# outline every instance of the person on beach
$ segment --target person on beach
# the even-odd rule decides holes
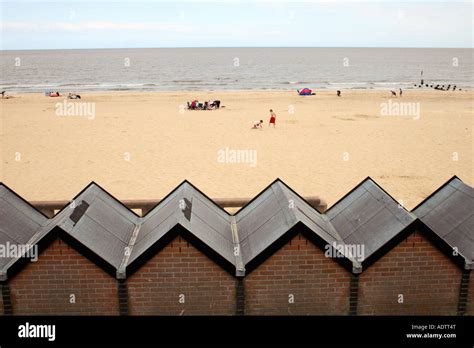
[[[402,97],[403,92],[401,88],[399,88],[399,96]]]
[[[73,93],[69,93],[68,97],[66,98],[71,99],[81,99],[81,96],[77,94]]]
[[[391,90],[391,95],[396,97],[397,95],[395,91]]]
[[[269,127],[272,123],[273,125],[274,129],[276,125],[276,114],[272,111],[274,110],[270,109],[270,116]]]
[[[5,95],[6,91],[2,91],[1,93],[2,97],[2,99],[9,99],[14,97],[10,95]]]
[[[263,129],[263,120],[259,120],[261,121],[255,121],[253,127],[250,129]]]
[[[337,96],[340,97],[341,95],[341,91],[339,90],[337,90]]]

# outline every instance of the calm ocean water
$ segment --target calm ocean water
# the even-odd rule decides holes
[[[474,87],[473,49],[410,49],[388,48],[177,48],[173,49],[113,49],[79,50],[0,51],[0,88],[10,91],[41,92],[46,90],[73,91],[132,90],[167,91],[180,90],[212,90],[291,89],[306,87],[317,89],[367,89],[412,88],[414,83],[419,83],[421,70],[426,83],[445,84],[454,84],[461,88]]]

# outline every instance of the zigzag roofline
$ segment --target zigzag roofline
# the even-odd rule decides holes
[[[398,205],[403,208],[403,210],[409,213],[411,213],[405,207],[401,205],[399,201],[398,201],[380,185],[373,179],[369,176],[367,176],[367,177],[358,183],[358,184],[342,197],[338,200],[330,207],[324,212],[327,213],[336,206],[343,201],[356,190],[360,187],[366,182],[369,181],[371,182]]]
[[[205,198],[221,211],[225,212],[226,216],[230,218],[238,216],[243,211],[277,183],[281,184],[287,192],[283,194],[288,197],[288,192],[296,196],[313,211],[320,216],[325,217],[326,213],[346,199],[353,192],[367,181],[371,182],[396,203],[399,203],[395,199],[369,176],[368,176],[330,207],[325,213],[321,213],[305,199],[279,178],[275,179],[234,214],[229,213],[208,196],[187,180],[184,180],[147,212],[144,216],[140,216],[126,206],[119,200],[94,181],[91,182],[83,189],[68,203],[63,207],[50,219],[43,213],[2,182],[0,186],[4,187],[32,209],[32,212],[38,213],[47,219],[45,224],[32,235],[30,239],[33,243],[39,243],[49,236],[53,231],[60,227],[59,222],[62,215],[66,219],[69,215],[65,213],[65,209],[70,206],[71,202],[77,200],[92,187],[95,187],[121,206],[132,213],[130,216],[137,219],[130,222],[136,226],[167,199],[183,186],[187,185]],[[125,268],[135,264],[142,254],[148,253],[148,249],[153,249],[155,244],[159,243],[173,230],[180,229],[187,232],[202,244],[201,249],[212,249],[213,253],[205,253],[224,268],[228,268],[232,262],[212,248],[213,247],[202,240],[189,229],[177,222],[156,241],[150,246],[145,249],[133,262],[126,262]],[[413,215],[415,220],[382,245],[375,253],[382,256],[386,253],[387,249],[404,231],[409,230],[414,226],[421,226],[432,232],[430,228],[411,213],[426,202],[455,179],[463,181],[456,176],[453,176],[419,204],[410,212],[404,209],[408,214]],[[273,248],[277,242],[286,238],[294,226],[299,226],[304,225],[308,229],[313,230],[306,225],[299,217],[295,215],[296,224],[272,242],[260,253],[253,258],[265,259],[274,254],[266,252]],[[111,267],[116,268],[87,246],[83,245],[87,249],[101,259]],[[319,235],[317,231],[313,231],[316,237],[327,242],[324,238]],[[16,261],[8,263],[8,268],[5,266],[3,271],[7,271]],[[69,238],[72,238],[80,244],[84,244],[65,231]],[[219,259],[225,260],[227,267],[223,267]],[[450,246],[447,241],[443,241],[447,248]],[[345,256],[352,264],[353,260]],[[214,252],[218,257],[211,257]]]
[[[11,193],[20,200],[35,211],[47,219],[49,219],[49,217],[45,215],[42,211],[38,209],[28,201],[18,194],[12,189],[4,183],[2,182],[0,182],[0,187],[4,187],[5,189]]]
[[[447,186],[453,181],[457,179],[458,180],[464,184],[464,183],[458,176],[454,175],[453,176],[442,184],[437,189],[424,199],[411,210],[411,212],[413,212],[424,204]]]

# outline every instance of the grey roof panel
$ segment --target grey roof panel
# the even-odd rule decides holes
[[[165,232],[169,230],[177,223],[177,219],[174,215],[176,210],[179,206],[179,201],[176,191],[170,195],[156,207],[147,214],[142,220],[140,231],[137,237],[136,246],[149,236],[151,232],[164,228]],[[166,225],[172,220],[173,226]]]
[[[87,189],[74,199],[74,206],[69,206],[63,209],[60,214],[64,214],[64,217],[58,225],[67,233],[118,270],[124,258],[125,248],[128,244],[139,218],[130,211],[101,188],[95,184],[91,184]],[[74,211],[83,201],[89,205],[76,223],[71,218]]]
[[[445,184],[441,186],[438,190],[414,209],[413,212],[417,217],[450,246],[457,249],[471,267],[474,260],[474,189],[464,183],[459,179],[454,177]]]
[[[207,245],[213,247],[211,248],[234,265],[235,257],[233,253],[233,249],[234,245],[232,241],[225,237],[215,229],[211,227],[209,223],[201,216],[193,215],[192,220],[188,229],[198,238]],[[230,238],[231,236],[230,223],[223,227],[229,232]],[[186,224],[183,225],[186,227]]]
[[[247,264],[254,259],[290,230],[294,226],[299,222],[303,223],[306,227],[325,242],[332,245],[335,242],[342,244],[343,240],[326,216],[320,213],[312,207],[302,198],[282,182],[278,180],[259,195],[249,204],[239,211],[236,218],[238,225],[239,236],[243,254],[243,263]],[[354,267],[358,268],[360,265],[352,256],[346,255],[353,263]]]
[[[355,244],[364,245],[365,252],[364,259],[365,260],[413,222],[415,221],[415,217],[405,210],[374,182],[372,179],[368,178],[326,212],[329,219],[346,244]]]
[[[340,241],[341,237],[331,224],[326,216],[315,209],[304,200],[284,185],[285,193],[293,206],[292,210],[295,214],[296,219],[304,224],[313,232],[329,244],[331,244],[336,241]]]
[[[33,220],[39,223],[43,223],[47,218],[14,193],[14,192],[2,184],[0,184],[0,199],[4,203],[8,203],[13,206],[18,210],[28,216]]]
[[[271,190],[263,191],[260,196],[252,201],[238,212],[235,217],[238,226],[239,236],[241,240],[245,239],[260,226],[273,217],[281,209]]]
[[[69,234],[113,266],[118,269],[124,257],[125,247],[128,245],[116,237],[108,230],[104,228],[99,224],[88,216],[84,216],[78,223],[76,226]],[[129,225],[132,230],[134,225]]]
[[[0,233],[5,235],[9,238],[11,242],[24,243],[30,239],[36,230],[40,228],[42,224],[34,220],[30,214],[26,214],[19,210],[15,207],[2,199],[0,199],[0,221],[2,221],[0,228]]]
[[[233,241],[230,220],[230,216],[213,202],[188,182],[184,182],[140,220],[141,224],[136,243],[133,247],[130,262],[132,262],[174,227],[179,224],[229,262],[234,264],[235,260],[233,253]]]
[[[195,216],[202,221],[203,221],[212,229],[223,238],[228,240],[228,241],[232,242],[232,234],[229,222],[230,218],[228,214],[226,214],[215,207],[202,197],[198,194],[194,193],[193,197],[192,216]]]
[[[230,223],[230,215],[225,212],[212,201],[201,193],[186,181],[181,187],[178,196],[181,203],[185,202],[186,208],[183,212],[179,206],[175,213],[178,218],[179,223],[195,236],[232,264],[236,261],[233,252],[233,241]]]
[[[152,229],[137,242],[133,246],[128,265],[134,261],[155,243],[163,237],[168,232],[174,227],[176,226],[178,222],[174,216],[171,216],[162,221],[159,225]],[[143,231],[140,229],[138,236]]]
[[[243,208],[237,212],[235,217],[242,253],[242,259],[245,265],[257,256],[281,237],[293,227],[297,222],[294,209],[289,206],[289,198],[286,191],[287,189],[281,182],[277,180],[268,187]]]
[[[11,244],[12,245],[24,245],[29,244],[34,235],[47,223],[48,219],[2,184],[0,184],[0,243],[3,245]],[[0,257],[0,272],[4,273],[14,258],[8,257]]]
[[[252,260],[286,233],[292,226],[289,226],[283,213],[279,212],[270,218],[262,224],[258,224],[257,229],[250,234],[244,239],[240,241],[242,253],[242,257],[245,264]]]
[[[111,209],[111,205],[101,199],[97,199],[91,207],[90,206],[85,215],[91,219],[96,223],[111,233],[114,237],[127,244],[129,241],[134,228],[135,219],[122,215],[114,208]]]
[[[171,194],[143,218],[141,220],[141,226],[135,243],[133,246],[130,258],[129,263],[133,262],[137,258],[156,242],[160,239],[169,231],[178,224],[178,220],[175,214],[176,210],[179,205],[179,200],[176,192]]]
[[[392,238],[406,227],[406,226],[396,219],[393,218],[393,214],[387,209],[384,208],[364,224],[360,226],[351,234],[344,238],[345,243],[350,244],[357,244],[364,245],[365,250],[365,258],[367,258],[388,242]],[[391,231],[391,234],[386,233],[385,231]]]

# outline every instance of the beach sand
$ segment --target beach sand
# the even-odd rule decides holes
[[[11,99],[0,100],[1,110],[0,138],[1,150],[0,180],[28,200],[70,200],[91,181],[95,181],[119,199],[161,199],[186,178],[210,197],[253,197],[275,179],[280,178],[302,196],[319,195],[331,206],[367,176],[371,177],[409,210],[455,174],[469,185],[473,186],[473,91],[454,92],[406,90],[402,98],[390,98],[389,91],[342,91],[342,98],[337,98],[334,91],[324,91],[315,96],[301,97],[289,91],[127,93],[123,92],[83,93],[80,102],[88,102],[95,107],[95,116],[56,116],[56,103],[63,103],[65,98],[51,98],[38,94],[19,94]],[[219,163],[218,153],[227,150],[256,150],[256,163]],[[225,108],[214,111],[183,111],[182,106],[192,99],[205,100],[220,99]],[[391,107],[393,112],[397,101],[420,106],[420,116],[381,115],[384,108]],[[268,127],[270,107],[277,116],[275,129]],[[264,130],[250,130],[253,121],[264,119]]]

